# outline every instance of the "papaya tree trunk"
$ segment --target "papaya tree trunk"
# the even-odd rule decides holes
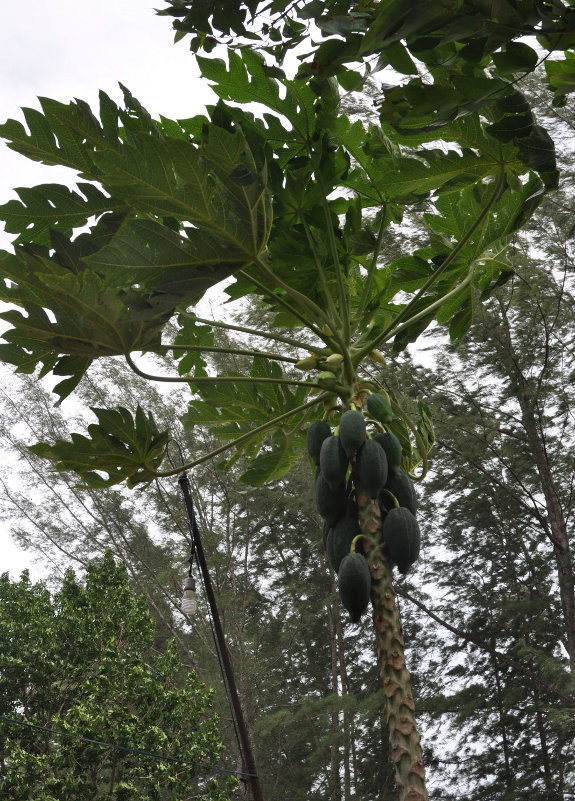
[[[381,539],[382,520],[378,502],[370,499],[360,486],[356,485],[361,531],[365,537],[364,546],[372,577],[371,596],[378,663],[385,699],[385,714],[388,727],[392,761],[395,768],[395,778],[400,801],[428,801],[420,741],[415,719],[415,708],[409,672],[406,665],[401,622],[396,603],[392,580],[392,567],[386,556]]]

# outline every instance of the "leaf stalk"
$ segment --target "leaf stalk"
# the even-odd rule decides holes
[[[245,434],[197,459],[186,463],[171,471],[155,472],[156,478],[164,478],[172,476],[191,469],[234,447],[241,445],[260,434],[275,427],[279,423],[324,401],[331,393],[325,392],[316,397],[312,400],[298,406],[253,429]]]

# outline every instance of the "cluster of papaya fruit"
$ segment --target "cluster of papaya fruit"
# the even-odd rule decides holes
[[[416,496],[412,480],[402,468],[402,449],[398,438],[385,427],[394,417],[388,397],[381,393],[372,393],[367,397],[363,410],[351,409],[344,412],[335,433],[326,420],[315,421],[309,427],[306,438],[307,451],[316,466],[315,481],[315,497],[317,509],[323,520],[323,543],[330,565],[338,575],[338,589],[341,601],[355,623],[367,609],[370,597],[371,575],[363,549],[357,547],[364,537],[360,528],[357,498],[358,489],[378,502],[382,519],[381,537],[389,559],[404,575],[418,557],[420,549],[420,532],[416,517]]]

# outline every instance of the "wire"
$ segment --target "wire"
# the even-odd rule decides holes
[[[238,731],[236,719],[223,666],[219,647],[214,628],[211,610],[208,603],[208,618],[214,644],[220,672],[229,709],[238,751],[240,755],[242,763],[242,770],[239,775],[246,776],[253,776],[245,771],[245,757]],[[189,575],[192,575],[192,567],[193,561],[198,561],[195,545],[195,538],[198,527],[193,500],[193,495],[190,483],[185,471],[180,478],[185,478],[187,483],[189,492],[191,513],[190,530],[191,538],[191,550]],[[198,563],[198,571],[200,579],[206,592],[204,577]]]
[[[43,726],[9,718],[0,714],[0,721],[43,731],[60,736],[66,736],[84,742],[101,746],[156,759],[198,768],[206,767],[204,765],[179,758],[162,755],[147,751],[119,745],[95,739],[88,738],[71,732],[59,731]],[[232,775],[238,775],[238,771],[221,768],[216,768],[215,771]],[[251,777],[254,775],[243,771],[239,774],[246,777]]]

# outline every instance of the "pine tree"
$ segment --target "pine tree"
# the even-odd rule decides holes
[[[445,776],[444,792],[454,791],[469,799],[562,799],[571,784],[575,767],[570,747],[573,738],[572,711],[575,700],[573,672],[573,571],[571,551],[573,464],[573,374],[569,355],[574,319],[572,268],[567,249],[554,239],[544,238],[539,227],[536,244],[528,239],[516,243],[515,277],[508,287],[497,292],[485,311],[478,312],[470,337],[460,348],[444,347],[433,375],[420,376],[432,395],[437,438],[431,479],[421,489],[427,519],[425,561],[418,583],[436,585],[433,597],[407,585],[406,592],[464,636],[452,636],[438,628],[422,647],[437,654],[426,673],[432,726],[442,721],[441,733],[434,742],[434,769]],[[566,221],[546,208],[546,219],[553,219],[555,234]],[[445,725],[458,745],[451,754],[445,748]],[[534,255],[546,244],[546,252],[541,261]]]

